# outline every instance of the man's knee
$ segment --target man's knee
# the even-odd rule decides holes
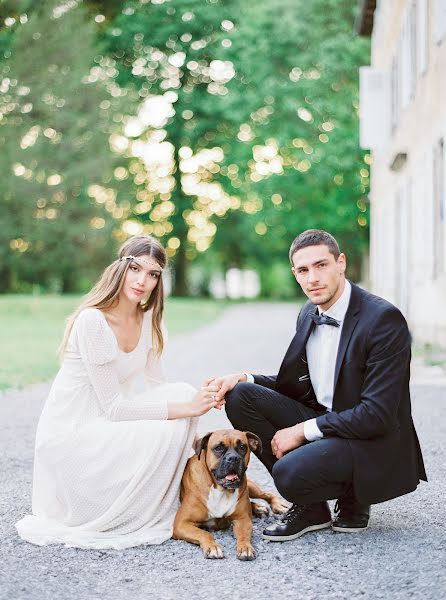
[[[226,407],[226,412],[231,422],[245,412],[246,408],[250,406],[254,397],[255,384],[248,382],[240,382],[229,392],[225,395]]]
[[[318,494],[322,499],[336,498],[336,495],[324,496],[324,489],[331,491],[351,482],[353,475],[353,465],[350,446],[347,441],[339,438],[328,438],[302,446],[290,452],[274,464],[272,472],[275,485],[285,499],[295,502],[304,503],[305,498],[319,490]]]
[[[305,495],[320,484],[318,480],[317,466],[312,464],[311,458],[305,451],[305,446],[290,453],[275,463],[272,472],[273,479],[276,487],[282,496],[287,499],[292,500],[295,496]]]
[[[283,497],[287,499],[291,499],[296,491],[296,488],[299,488],[302,483],[300,476],[299,478],[298,468],[291,469],[287,461],[282,459],[277,461],[274,465],[272,471],[272,475],[276,488]]]
[[[240,382],[229,392],[225,396],[227,406],[234,405],[239,405],[243,403],[249,402],[254,396],[255,388],[255,384],[248,382]]]

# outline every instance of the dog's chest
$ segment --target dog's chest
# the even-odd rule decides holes
[[[210,489],[207,501],[207,504],[209,519],[226,517],[230,515],[234,512],[239,496],[239,490],[237,489],[231,493],[224,490],[221,490],[212,486]]]

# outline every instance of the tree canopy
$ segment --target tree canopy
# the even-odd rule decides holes
[[[286,293],[287,283],[282,283],[291,239],[306,228],[321,227],[334,234],[350,257],[350,274],[358,280],[367,244],[369,155],[358,148],[358,67],[368,61],[369,42],[355,36],[353,29],[356,3],[333,0],[265,0],[259,3],[230,0],[51,1],[45,2],[25,1],[0,4],[0,51],[3,55],[0,84],[0,163],[4,177],[0,183],[2,247],[3,289],[22,289],[31,283],[68,290],[84,287],[110,259],[115,245],[130,235],[143,231],[154,234],[164,243],[173,262],[176,293],[187,293],[191,266],[206,274],[233,266],[258,268],[266,295]]]

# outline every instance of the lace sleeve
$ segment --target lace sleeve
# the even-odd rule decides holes
[[[149,390],[132,398],[123,398],[114,362],[118,354],[119,350],[116,338],[98,309],[87,309],[81,313],[76,321],[76,334],[80,355],[105,416],[112,421],[135,420],[162,420],[168,418],[168,404],[166,397],[148,398]]]

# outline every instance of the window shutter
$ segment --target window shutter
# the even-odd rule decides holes
[[[385,72],[369,67],[360,67],[360,144],[362,148],[375,148],[380,146],[386,142],[389,132],[390,117],[389,112],[389,78]]]
[[[427,70],[428,64],[429,42],[429,36],[428,32],[429,28],[428,11],[428,0],[417,0],[416,9],[417,45],[417,69],[418,75],[423,75]]]
[[[444,37],[446,32],[446,0],[433,0],[433,29],[434,39],[435,43],[440,44]]]
[[[404,15],[402,27],[401,47],[402,67],[402,74],[401,72],[402,80],[401,90],[402,98],[402,107],[405,108],[409,103],[411,95],[411,89],[412,85],[411,78],[412,75],[411,70],[411,27],[409,6]]]

